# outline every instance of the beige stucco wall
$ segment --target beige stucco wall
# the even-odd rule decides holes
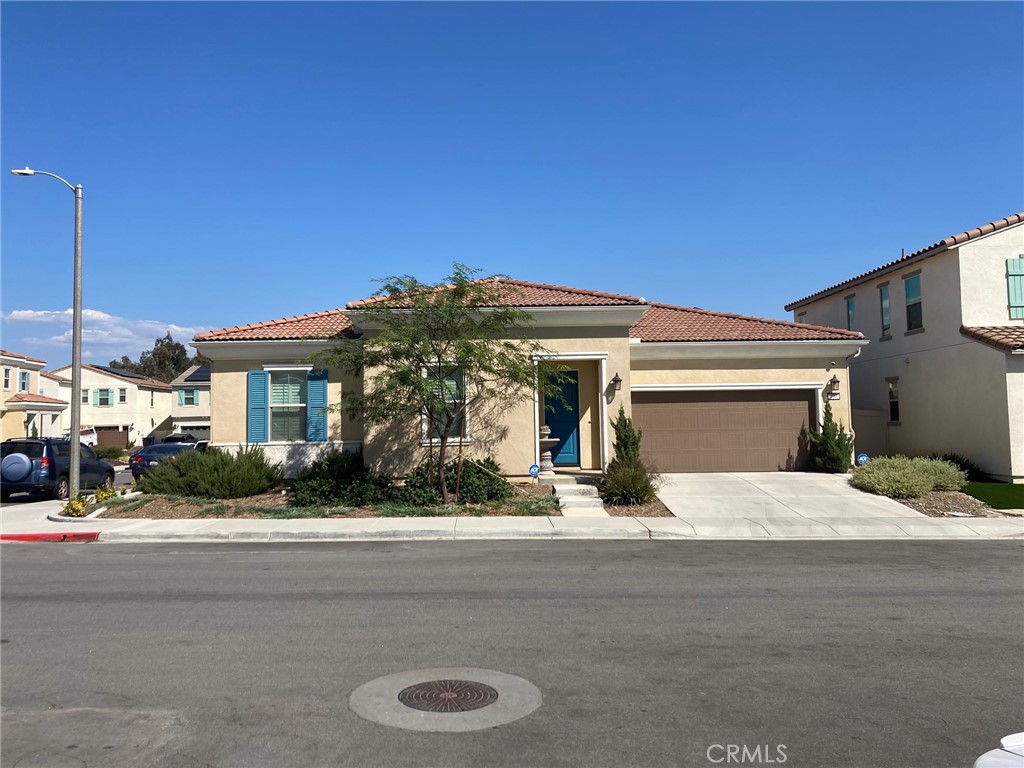
[[[1024,319],[1009,319],[1006,259],[1024,257],[1024,225],[1017,225],[960,246],[959,266],[962,300],[962,321],[965,326],[988,325],[1024,325]]]
[[[40,379],[38,370],[20,366],[15,362],[4,362],[1,369],[10,371],[10,387],[0,389],[0,404],[6,404],[8,399],[19,393],[19,379],[22,371],[29,371],[29,393],[39,394],[39,385]],[[27,414],[23,411],[13,411],[2,410],[0,414],[0,440],[22,437],[26,437],[25,424]],[[0,378],[0,388],[4,379]],[[57,397],[56,393],[51,395],[51,397]]]
[[[209,424],[211,412],[210,403],[210,383],[187,383],[179,385],[174,385],[171,395],[171,411],[172,423],[176,429],[180,427],[187,431],[187,424]],[[198,398],[197,404],[192,406],[186,405],[179,405],[179,390],[197,390]]]
[[[84,367],[82,373],[82,389],[89,389],[88,402],[81,405],[81,424],[98,427],[111,426],[128,427],[128,443],[141,445],[154,430],[170,428],[171,402],[171,390],[158,390],[136,386],[125,381]],[[58,375],[69,378],[60,383],[60,399],[70,402],[72,395],[70,378],[71,370],[68,366],[56,371]],[[113,406],[93,406],[93,393],[94,389],[111,389]],[[70,407],[61,413],[61,430],[70,430]],[[119,389],[126,389],[126,403],[118,402]],[[74,397],[80,397],[80,393],[74,393]]]
[[[850,377],[845,358],[782,359],[751,360],[747,359],[646,360],[633,360],[630,380],[634,386],[649,385],[732,385],[738,387],[749,385],[815,383],[827,390],[826,384],[835,374],[839,379],[839,399],[830,401],[834,418],[849,429],[851,425]]]

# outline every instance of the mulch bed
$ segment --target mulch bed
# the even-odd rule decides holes
[[[931,517],[960,517],[964,516],[983,517],[1005,517],[1001,513],[978,499],[959,491],[931,491],[918,498],[899,500],[902,504]]]
[[[266,517],[260,511],[266,509],[292,507],[292,494],[287,488],[281,488],[264,494],[237,499],[213,500],[201,506],[184,500],[160,496],[148,497],[144,496],[133,499],[146,501],[142,506],[128,505],[124,509],[117,506],[110,507],[100,515],[105,519],[162,519],[225,518],[258,519]],[[467,505],[464,511],[443,515],[447,517],[500,516],[504,511],[497,502],[482,511],[478,505]],[[551,485],[524,484],[513,484],[517,491],[515,499],[548,495],[554,493]],[[321,516],[317,518],[368,518],[381,516],[374,507],[360,507]],[[555,506],[546,513],[552,516],[560,516],[559,510]]]
[[[605,505],[605,509],[610,516],[637,517],[645,518],[648,517],[674,517],[673,513],[662,503],[660,499],[657,498],[644,504],[629,506],[619,506]]]

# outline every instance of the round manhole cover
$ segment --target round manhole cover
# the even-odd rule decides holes
[[[494,703],[498,698],[498,693],[492,686],[468,680],[456,680],[446,679],[429,681],[408,686],[398,693],[398,700],[407,707],[426,712],[464,712],[480,709]]]

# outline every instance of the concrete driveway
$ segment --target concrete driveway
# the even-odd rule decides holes
[[[846,476],[814,473],[770,472],[766,473],[703,473],[665,474],[658,496],[675,516],[689,522],[698,535],[797,536],[903,536],[916,527],[915,522],[926,526],[931,522],[929,518],[893,500],[859,491],[850,487]]]

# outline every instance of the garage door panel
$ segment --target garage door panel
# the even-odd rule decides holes
[[[815,423],[814,392],[809,390],[779,390],[773,391],[671,392],[633,392],[633,419],[643,431],[642,451],[646,459],[661,472],[721,471],[772,471],[782,469],[807,469],[809,461],[806,442],[801,433]]]

